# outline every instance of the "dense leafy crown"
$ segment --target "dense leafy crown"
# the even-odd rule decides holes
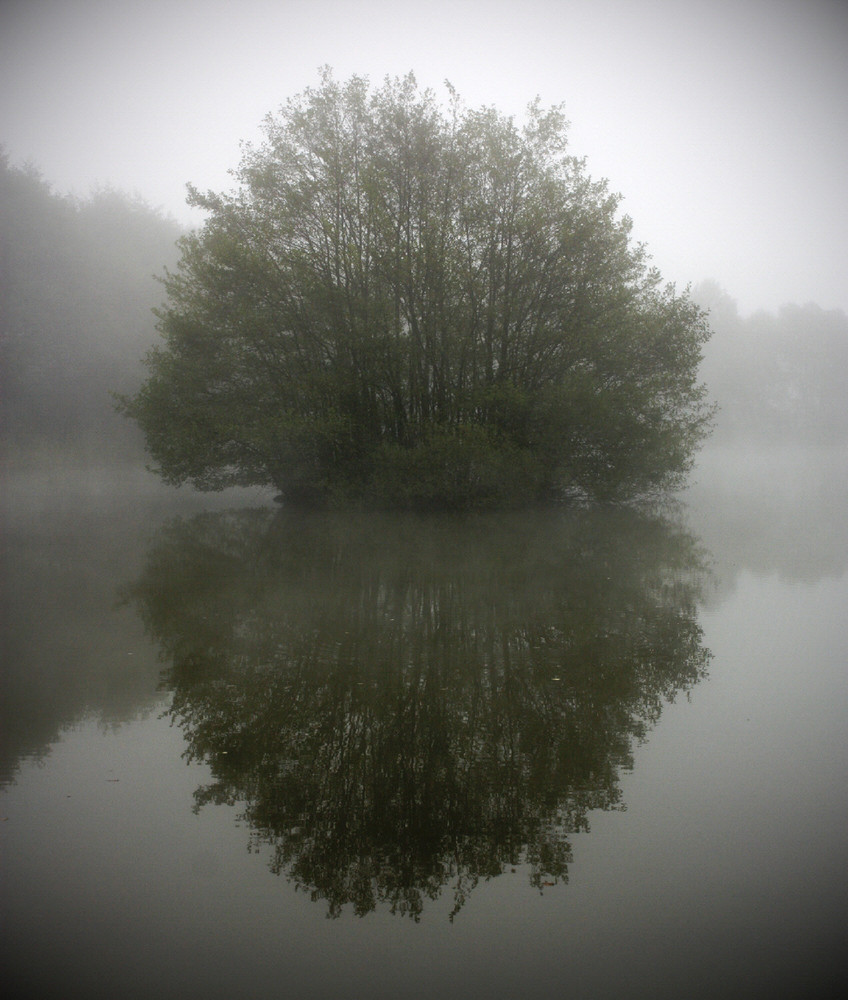
[[[183,239],[180,267],[164,279],[170,301],[159,317],[165,344],[148,358],[149,377],[137,396],[122,405],[143,427],[151,452],[166,480],[214,490],[232,484],[274,484],[290,499],[463,507],[520,502],[576,491],[594,496],[620,496],[669,486],[686,468],[710,418],[695,376],[707,330],[701,311],[648,267],[644,250],[630,241],[630,221],[618,216],[619,198],[586,175],[582,162],[567,154],[563,111],[531,105],[522,128],[492,108],[468,110],[452,91],[446,105],[408,76],[373,91],[362,77],[340,84],[326,70],[317,89],[308,89],[266,120],[263,145],[246,147],[233,194],[191,192],[190,201],[210,213],[203,229]]]

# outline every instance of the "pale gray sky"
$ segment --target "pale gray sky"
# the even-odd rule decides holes
[[[414,71],[420,83],[440,91],[447,77],[471,106],[487,102],[516,115],[538,94],[545,104],[564,102],[571,124],[572,153],[586,156],[591,174],[608,178],[665,277],[682,285],[713,277],[748,311],[793,302],[848,308],[848,0],[389,0],[0,0],[0,140],[16,165],[30,159],[58,191],[86,195],[97,182],[135,192],[184,221],[196,221],[184,204],[186,181],[213,190],[230,187],[227,170],[238,163],[240,139],[256,139],[262,116],[316,80],[318,66],[329,63],[341,79],[360,72],[378,83],[386,76]]]

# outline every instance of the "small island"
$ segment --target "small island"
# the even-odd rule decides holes
[[[477,509],[515,506],[558,499],[623,500],[679,486],[713,417],[697,372],[709,330],[705,314],[688,295],[662,283],[605,181],[594,181],[568,149],[564,110],[531,105],[522,124],[490,107],[469,110],[450,86],[444,103],[409,76],[373,88],[360,76],[339,84],[326,69],[317,87],[306,90],[265,120],[263,144],[245,149],[233,193],[190,192],[191,203],[209,212],[204,227],[181,238],[179,265],[163,277],[168,301],[158,314],[163,343],[147,355],[147,379],[135,395],[119,397],[119,408],[140,425],[158,473],[169,483],[216,491],[232,485],[273,487],[289,502],[336,507]]]

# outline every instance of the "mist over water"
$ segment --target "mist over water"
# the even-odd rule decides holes
[[[846,452],[839,446],[708,447],[678,508],[663,514],[579,510],[495,520],[314,516],[300,524],[261,493],[209,496],[166,490],[146,473],[125,468],[37,473],[4,479],[3,807],[5,964],[19,983],[49,988],[70,975],[91,995],[149,996],[153,972],[131,973],[140,946],[169,982],[162,995],[230,996],[237,979],[265,991],[281,974],[298,995],[345,995],[351,987],[380,996],[410,988],[411,977],[429,993],[459,982],[470,995],[507,996],[523,982],[531,995],[549,996],[564,983],[592,983],[591,995],[674,996],[769,996],[784,983],[831,985],[838,980],[844,918],[844,796],[846,682],[842,649],[846,592]],[[179,944],[166,945],[155,928],[179,921]],[[487,955],[485,966],[450,961],[455,951]],[[120,939],[108,928],[129,897]],[[44,884],[37,872],[60,864],[62,875]],[[473,840],[489,822],[487,853]],[[329,968],[318,957],[329,949],[338,956]]]
[[[142,443],[113,411],[109,390],[134,391],[142,375],[137,360],[156,338],[149,312],[158,292],[148,275],[173,253],[174,227],[144,207],[110,195],[84,205],[61,204],[36,177],[11,170],[3,174],[17,208],[0,235],[9,267],[3,309],[2,632],[0,771],[2,797],[4,966],[19,995],[65,996],[70,982],[89,998],[274,995],[282,986],[303,997],[414,995],[700,997],[824,995],[845,977],[848,684],[844,648],[848,586],[848,319],[811,304],[745,317],[716,285],[699,290],[715,331],[701,371],[721,411],[685,491],[661,508],[569,508],[466,518],[294,513],[260,489],[208,494],[167,488],[145,470]]]
[[[773,574],[786,581],[797,582],[842,577],[848,566],[848,450],[844,445],[806,446],[776,444],[753,449],[750,445],[706,448],[699,458],[689,487],[682,495],[690,510],[690,523],[700,534],[718,567],[717,576],[729,587],[737,574],[746,571],[762,576]]]

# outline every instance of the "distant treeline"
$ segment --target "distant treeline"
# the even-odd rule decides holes
[[[133,391],[142,380],[141,358],[156,339],[153,308],[162,302],[162,289],[154,277],[178,260],[175,242],[181,234],[179,225],[136,198],[106,188],[82,200],[56,195],[33,168],[13,168],[5,155],[0,154],[0,411],[4,452],[19,458],[27,454],[67,454],[69,458],[142,459],[142,441],[136,429],[113,411],[112,391]]]
[[[713,335],[705,347],[701,374],[719,408],[712,440],[717,444],[748,441],[755,443],[840,444],[848,442],[848,315],[840,310],[825,310],[814,304],[782,306],[777,315],[761,311],[747,317],[740,316],[735,301],[713,282],[706,282],[694,290],[693,297],[708,312]]]
[[[0,152],[0,424],[5,455],[65,454],[70,458],[142,461],[143,445],[137,429],[114,412],[111,393],[134,393],[144,377],[141,359],[156,339],[154,309],[163,301],[164,291],[154,277],[177,265],[180,225],[139,199],[105,188],[82,200],[57,195],[33,168],[14,168]],[[694,299],[709,310],[713,336],[706,346],[702,374],[720,408],[712,441],[839,443],[848,442],[848,315],[813,305],[783,307],[777,315],[761,312],[742,318],[733,299],[711,281],[695,289]]]

